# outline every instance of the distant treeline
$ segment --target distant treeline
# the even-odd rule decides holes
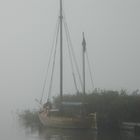
[[[92,93],[84,95],[80,94],[80,93],[76,95],[65,95],[63,99],[66,101],[83,101],[87,103],[88,103],[88,109],[86,109],[90,112],[97,112],[97,120],[98,128],[101,129],[119,129],[122,122],[140,122],[140,94],[139,90],[136,90],[131,93],[129,93],[125,90],[117,91],[109,90],[105,90],[95,89]],[[55,97],[54,100],[56,104],[59,102],[59,97]]]
[[[64,95],[63,100],[66,101],[82,101],[86,103],[88,103],[87,110],[87,111],[92,112],[96,112],[97,114],[97,120],[98,128],[101,129],[119,129],[122,122],[140,122],[140,94],[139,90],[136,90],[131,93],[129,93],[125,90],[117,91],[109,90],[105,90],[95,89],[93,92],[85,95],[83,95],[79,93],[75,95]],[[40,125],[38,117],[37,112],[27,110],[27,111],[22,112],[19,116],[23,119],[26,124],[30,125],[36,123]],[[59,104],[60,98],[58,97],[54,97],[54,103],[55,103],[57,107],[58,102]]]

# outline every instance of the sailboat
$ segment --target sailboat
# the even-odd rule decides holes
[[[68,128],[72,129],[76,128],[80,129],[87,129],[91,128],[97,130],[96,115],[96,113],[94,112],[87,113],[86,110],[86,105],[88,104],[83,101],[79,102],[68,102],[64,101],[63,96],[63,15],[62,0],[60,0],[60,6],[59,25],[59,29],[60,35],[59,33],[60,39],[60,103],[58,107],[53,107],[53,106],[48,99],[48,102],[42,105],[41,104],[41,108],[38,114],[39,114],[39,118],[42,124],[47,127],[58,128]],[[86,43],[84,35],[84,32],[83,35],[83,40],[82,44],[83,48],[83,84],[82,82],[83,88],[83,97],[85,94],[85,51]]]

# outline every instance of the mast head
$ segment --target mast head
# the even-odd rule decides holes
[[[84,32],[82,33],[83,35],[83,39],[84,37]]]
[[[82,40],[83,51],[87,50],[86,49],[86,43],[84,33],[83,31],[83,42]]]

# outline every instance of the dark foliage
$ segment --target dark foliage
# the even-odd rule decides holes
[[[87,103],[88,103],[88,111],[91,112],[97,112],[97,116],[98,126],[99,129],[119,129],[122,122],[140,122],[140,94],[138,90],[135,91],[130,94],[128,94],[126,90],[117,91],[109,90],[98,90],[96,89],[91,93],[84,96],[82,94],[72,95],[65,95],[64,98],[65,101],[83,101]],[[59,103],[59,97],[55,97],[54,100],[56,107]]]
[[[23,125],[27,127],[40,127],[41,125],[38,115],[38,113],[39,112],[35,111],[26,110],[20,113],[18,113],[19,118]]]

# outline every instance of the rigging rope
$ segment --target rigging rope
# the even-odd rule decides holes
[[[66,24],[66,20],[64,20],[66,27],[66,29],[68,33],[69,40],[71,45],[70,45],[72,50],[75,61],[77,70],[79,77],[81,85],[82,86],[83,85],[82,82],[81,78],[77,64],[77,63],[73,49],[72,40],[71,42],[70,35],[67,23]],[[92,75],[91,68],[88,55],[88,53],[86,50],[86,55],[87,59],[88,69],[90,74],[91,84],[94,89],[93,75],[92,77]],[[64,12],[64,16],[66,19],[64,11],[63,14]]]
[[[88,55],[87,48],[86,50],[86,54],[88,67],[90,75],[91,83],[94,90],[94,85],[93,78],[91,70],[91,68]]]
[[[77,63],[73,49],[72,43],[70,37],[70,35],[67,23],[66,24],[66,20],[64,20],[65,24],[66,27],[65,27],[68,33],[67,32],[69,39],[70,42],[71,46],[70,44],[73,54],[74,57],[73,57],[75,60],[75,62],[77,70],[79,77],[79,79],[82,87],[82,84],[83,86],[81,78],[77,64]],[[92,75],[91,68],[88,55],[88,53],[86,50],[86,55],[87,59],[88,69],[90,74],[91,84],[94,89],[93,75],[92,77]],[[65,13],[63,14],[65,15]],[[64,17],[65,17],[66,16],[64,16]]]
[[[74,62],[76,70],[78,74],[79,79],[81,87],[81,89],[83,85],[81,77],[78,66],[75,55],[73,48],[72,41],[71,40],[69,31],[68,26],[66,20],[64,20],[66,30],[68,35],[69,43],[70,41],[70,46],[73,57]],[[64,15],[64,19],[65,19],[65,13]]]
[[[49,56],[49,63],[48,64],[46,73],[43,86],[42,92],[40,100],[41,105],[42,104],[43,96],[44,96],[45,88],[47,81],[48,77],[49,69],[51,63],[51,59],[53,54],[54,48],[55,50],[55,44],[54,46],[56,39],[55,41],[57,34],[58,31],[57,31],[59,27],[59,19],[57,19],[57,21],[54,35],[51,49],[51,52]]]
[[[79,92],[77,85],[76,78],[75,76],[73,63],[72,58],[72,54],[71,53],[69,40],[68,36],[68,32],[66,27],[66,23],[64,22],[65,31],[66,35],[67,42],[68,44],[68,50],[70,59],[70,63],[72,68],[72,73],[74,82],[75,88],[77,92],[78,94]]]
[[[58,40],[59,26],[58,27],[57,33],[56,37],[55,48],[53,61],[53,65],[51,75],[50,84],[48,93],[48,97],[47,101],[49,101],[52,89],[53,77],[55,65],[56,56],[57,44]],[[60,24],[60,23],[59,22],[59,24]]]
[[[47,69],[47,73],[46,73],[44,82],[43,87],[42,93],[41,97],[40,102],[42,105],[43,95],[44,97],[45,88],[47,81],[48,77],[49,69],[51,62],[52,59],[52,67],[51,73],[50,82],[48,93],[47,102],[50,98],[50,97],[52,90],[53,78],[55,65],[56,59],[56,52],[57,48],[58,36],[60,28],[59,26],[60,24],[59,18],[56,25],[55,33],[53,41],[53,46],[52,44],[51,52],[49,56],[49,61]],[[72,43],[70,36],[70,34],[66,20],[65,15],[63,10],[63,22],[65,30],[66,37],[68,45],[68,50],[70,59],[70,63],[72,68],[72,74],[74,82],[75,88],[78,94],[79,92],[76,79],[75,72],[75,70],[78,74],[78,76],[80,83],[81,87],[83,87],[83,84],[79,70],[77,62],[74,51]],[[88,66],[90,75],[91,83],[94,89],[94,83],[93,81],[91,69],[88,56],[88,52],[86,50],[86,54]],[[53,61],[52,58],[52,56],[53,57]]]

